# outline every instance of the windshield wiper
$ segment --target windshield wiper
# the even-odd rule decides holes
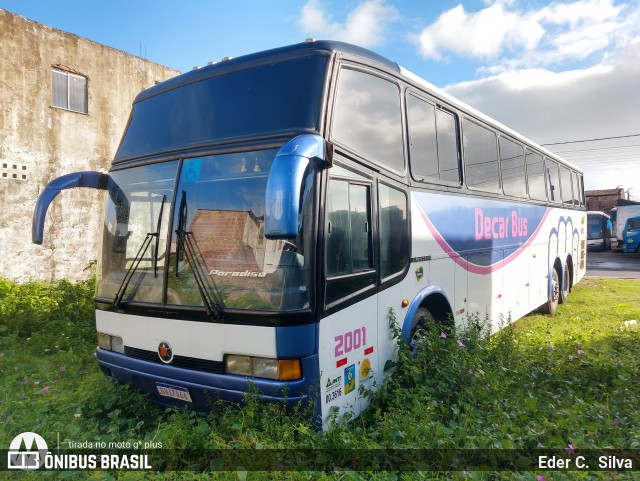
[[[177,228],[176,233],[181,250],[185,253],[198,289],[204,304],[207,314],[217,320],[221,317],[222,311],[224,304],[215,284],[208,275],[206,266],[203,259],[192,232],[185,231]],[[203,263],[205,267],[203,270]]]
[[[156,237],[156,242],[155,251],[152,259],[154,270],[154,277],[157,277],[157,258],[159,243],[159,236],[162,220],[162,215],[164,206],[166,199],[166,195],[163,195],[162,201],[156,227],[157,228],[156,232],[147,233],[145,238],[126,273],[113,301],[112,307],[117,309],[119,308],[125,293],[132,278],[150,245],[153,238]]]
[[[160,235],[159,236],[162,220],[163,210],[165,203],[166,199],[166,195],[163,195],[162,201],[161,203],[160,210],[157,222],[157,226],[155,234],[156,239],[155,246],[155,251],[153,257],[153,262],[154,278],[157,278],[158,253],[159,249]]]
[[[212,317],[217,320],[221,317],[224,307],[224,303],[215,283],[208,274],[208,269],[193,233],[186,230],[187,207],[186,192],[183,191],[179,210],[178,229],[175,230],[178,240],[176,262],[176,278],[179,274],[178,266],[180,255],[180,251],[184,253],[191,268],[199,292],[204,304],[208,316]]]

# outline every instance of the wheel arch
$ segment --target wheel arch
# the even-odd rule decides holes
[[[574,272],[573,259],[572,254],[568,254],[566,259],[566,263],[565,268],[568,269],[569,275],[569,287],[568,285],[569,290],[571,290],[574,284]]]
[[[445,324],[453,324],[453,312],[451,305],[447,296],[443,289],[438,286],[427,286],[418,292],[410,302],[404,317],[402,324],[402,337],[409,343],[414,318],[416,313],[419,308],[425,308],[430,311],[437,323]]]

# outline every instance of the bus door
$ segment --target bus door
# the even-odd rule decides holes
[[[364,406],[362,389],[369,384],[372,373],[378,370],[376,343],[377,339],[377,274],[374,263],[373,180],[350,170],[335,165],[329,170],[323,221],[324,239],[324,301],[325,317],[320,321],[319,334],[319,358],[321,378],[320,398],[323,426],[327,427],[332,412],[348,412],[359,413]]]

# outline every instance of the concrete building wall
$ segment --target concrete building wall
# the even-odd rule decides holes
[[[585,191],[586,207],[588,211],[602,211],[610,216],[611,208],[615,207],[619,199],[624,199],[624,191],[622,187],[621,188],[600,190]]]
[[[77,36],[38,23],[0,9],[0,128],[0,276],[17,280],[35,279],[56,280],[61,278],[78,279],[88,276],[85,270],[91,260],[97,259],[105,193],[89,189],[75,189],[62,192],[50,206],[46,221],[44,243],[40,246],[31,244],[31,225],[33,210],[38,194],[52,180],[61,175],[76,171],[108,169],[126,125],[133,100],[140,91],[180,73],[174,70]],[[52,107],[52,68],[79,74],[86,78],[88,87],[88,114]]]

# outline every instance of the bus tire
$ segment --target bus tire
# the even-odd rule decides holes
[[[554,314],[557,309],[559,304],[560,294],[561,287],[560,289],[559,277],[557,269],[554,267],[551,272],[552,279],[551,280],[551,287],[548,299],[546,303],[541,306],[541,311],[546,314]]]
[[[435,319],[430,311],[423,307],[419,307],[413,317],[411,330],[410,334],[409,347],[412,353],[416,352],[421,337],[427,334],[432,329],[435,324]]]
[[[563,277],[563,282],[561,287],[560,285],[559,298],[559,303],[563,303],[567,301],[569,295],[570,289],[570,278],[568,266],[566,266],[564,270]]]

